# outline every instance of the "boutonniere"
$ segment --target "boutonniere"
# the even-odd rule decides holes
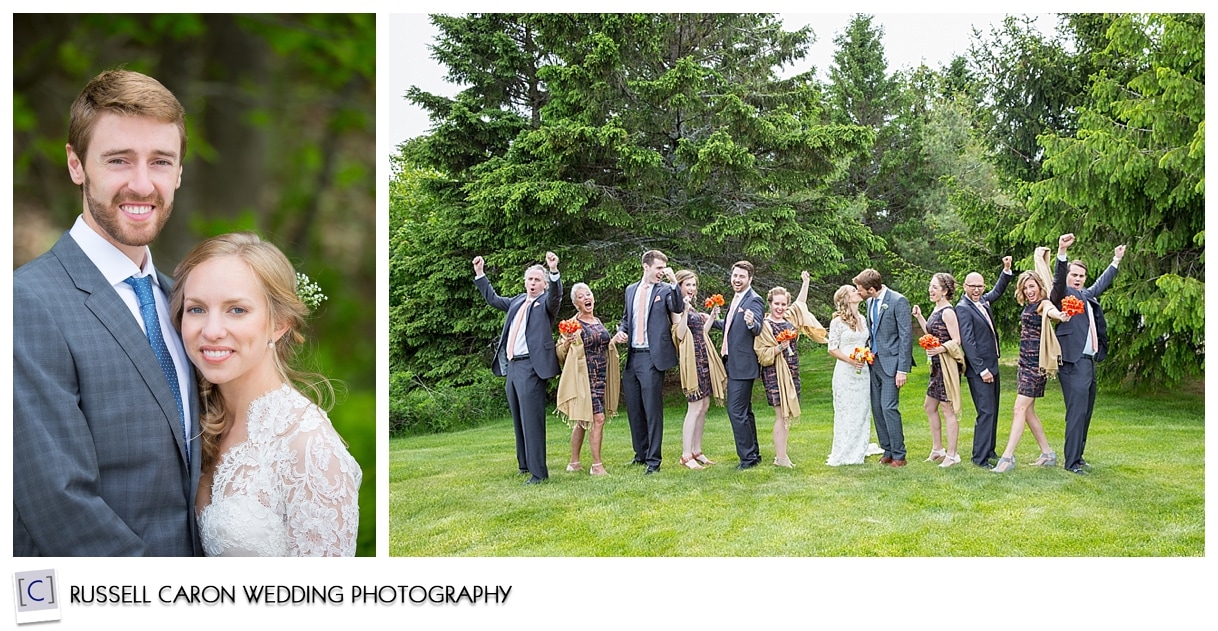
[[[889,305],[886,303],[882,304],[881,303],[880,310],[882,312],[888,309]]]

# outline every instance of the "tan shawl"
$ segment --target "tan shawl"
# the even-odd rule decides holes
[[[779,391],[780,407],[788,428],[802,414],[799,402],[799,394],[796,390],[791,372],[785,358],[778,360],[784,351],[770,328],[763,323],[761,333],[754,339],[754,349],[761,366],[775,366]],[[804,303],[796,302],[791,304],[785,315],[785,319],[796,327],[796,332],[804,334],[819,343],[827,343],[827,331],[809,311]]]
[[[1061,349],[1054,327],[1055,321],[1051,317],[1060,317],[1061,312],[1047,299],[1042,301],[1036,311],[1041,314],[1041,334],[1038,359],[1039,371],[1051,379],[1055,379],[1061,362]]]
[[[578,336],[574,344],[569,344],[565,336],[560,335],[556,348],[556,352],[562,369],[559,381],[557,400],[557,412],[566,417],[568,425],[573,424],[585,429],[590,427],[593,415],[591,387],[584,345]],[[604,405],[607,419],[616,415],[620,397],[620,369],[618,353],[615,344],[611,342],[608,346],[605,397]]]
[[[1038,362],[1040,371],[1050,378],[1055,378],[1061,361],[1061,348],[1055,332],[1054,321],[1051,317],[1061,317],[1061,313],[1047,298],[1038,306],[1037,311],[1042,317]],[[1037,248],[1034,254],[1034,270],[1041,278],[1047,291],[1053,285],[1053,276],[1050,270],[1051,252],[1048,247],[1041,246]],[[1021,292],[1022,288],[1016,290]]]
[[[961,412],[960,374],[964,369],[965,355],[958,341],[950,339],[942,344],[943,352],[938,355],[943,375],[946,394],[956,414]]]
[[[694,337],[690,333],[686,318],[681,318],[671,329],[673,340],[679,354],[679,370],[683,392],[689,395],[699,391],[695,345]],[[705,323],[701,330],[708,360],[712,390],[711,394],[715,403],[722,406],[724,404],[727,376],[721,359],[709,336],[709,316],[705,316]]]

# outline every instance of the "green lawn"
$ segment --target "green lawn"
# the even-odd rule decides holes
[[[759,381],[753,390],[763,465],[747,472],[737,471],[732,434],[723,408],[711,407],[703,450],[720,463],[703,471],[689,471],[678,465],[684,402],[674,385],[667,399],[663,466],[658,475],[642,476],[642,468],[625,466],[633,456],[624,412],[608,424],[603,454],[610,477],[566,473],[570,430],[553,415],[547,434],[550,481],[527,488],[517,473],[511,419],[457,433],[390,440],[390,555],[412,556],[1204,556],[1204,403],[1202,394],[1177,392],[1170,395],[1134,396],[1112,389],[1100,391],[1086,449],[1091,475],[1027,466],[1039,452],[1029,431],[1024,434],[1014,472],[998,475],[968,464],[974,411],[966,394],[960,441],[961,465],[946,470],[922,461],[930,451],[930,436],[922,406],[928,373],[923,357],[903,391],[901,403],[910,464],[901,470],[879,465],[874,455],[862,466],[832,468],[823,464],[832,442],[831,360],[821,347],[802,340],[803,418],[792,430],[789,451],[796,470],[773,468],[772,414]],[[1055,451],[1062,450],[1064,414],[1059,383],[1051,381],[1037,407]],[[1015,393],[1014,365],[1004,366],[998,452],[1007,439]],[[585,445],[584,467],[591,461]]]

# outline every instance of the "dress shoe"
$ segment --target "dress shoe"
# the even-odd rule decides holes
[[[1091,465],[1085,461],[1085,459],[1080,458],[1079,461],[1079,466],[1080,466],[1085,469],[1089,470],[1091,469]]]
[[[904,467],[907,463],[907,459],[892,459],[888,466],[895,468]]]
[[[1082,466],[1075,466],[1077,467],[1066,469],[1070,472],[1075,474],[1086,475],[1087,473]]]
[[[636,458],[629,462],[627,466],[643,465],[646,463],[645,462]]]
[[[658,472],[660,468],[658,465],[648,465],[645,470],[644,475],[650,475]]]
[[[535,476],[531,476],[528,480],[525,481],[524,485],[532,485],[541,484],[544,480],[543,478],[539,478]]]
[[[522,470],[519,470],[518,473],[520,475],[528,475],[530,472],[526,469]]]
[[[980,468],[986,469],[988,470],[993,468],[993,465],[991,464],[987,461],[984,462],[980,464],[974,463],[973,462],[974,466],[976,466]]]
[[[881,464],[888,464],[892,462],[893,458],[885,455],[880,458],[879,463]]]
[[[747,463],[742,461],[736,468],[738,470],[745,470],[753,468],[757,466],[758,462],[751,462]]]

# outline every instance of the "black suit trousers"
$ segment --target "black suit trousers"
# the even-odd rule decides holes
[[[622,381],[622,395],[625,401],[635,459],[650,466],[659,467],[662,459],[663,418],[663,385],[664,373],[656,368],[648,353],[631,350]]]
[[[547,479],[545,422],[547,397],[546,382],[537,375],[529,357],[508,362],[505,390],[514,425],[518,466],[521,472],[527,471],[539,479]]]
[[[726,391],[726,408],[733,432],[738,456],[741,464],[748,466],[759,464],[760,460],[755,416],[752,407],[753,379],[728,379]]]
[[[972,374],[967,375],[970,392],[977,414],[974,432],[972,455],[971,459],[974,464],[984,465],[991,459],[998,457],[995,451],[996,445],[996,434],[999,404],[1000,382],[999,373],[991,373],[994,379],[992,383],[986,383],[980,375]]]
[[[1063,452],[1063,466],[1068,469],[1079,467],[1082,463],[1084,450],[1093,411],[1096,394],[1095,363],[1091,357],[1083,356],[1076,362],[1066,362],[1062,364],[1058,374],[1061,383],[1066,411],[1065,444]]]

